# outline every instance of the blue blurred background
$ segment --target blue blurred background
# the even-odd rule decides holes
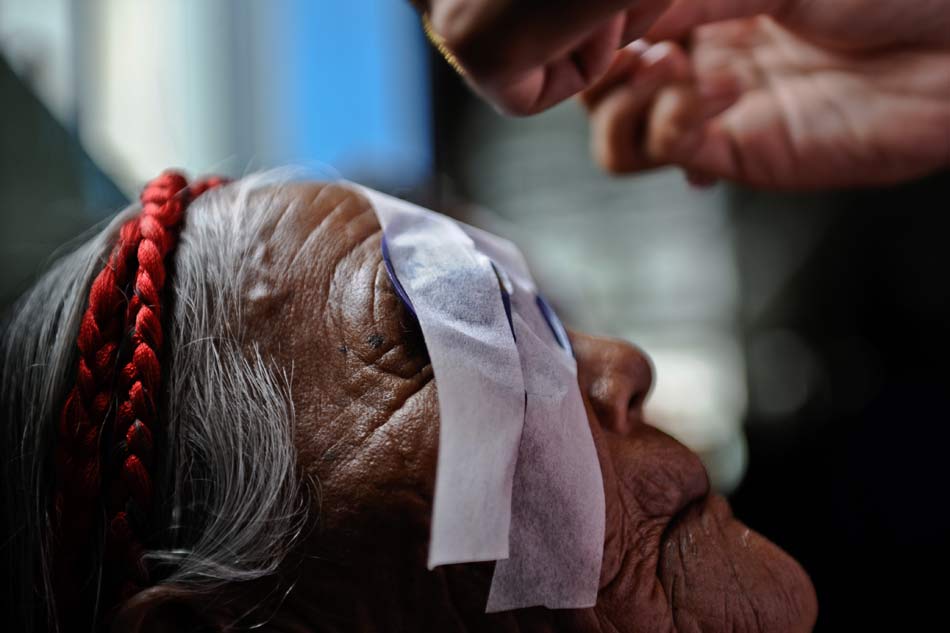
[[[9,63],[117,184],[130,191],[169,164],[195,172],[214,170],[235,174],[282,164],[331,165],[348,177],[374,181],[389,187],[412,187],[427,180],[433,167],[430,83],[427,52],[416,14],[407,3],[378,0],[343,2],[224,0],[127,1],[123,0],[3,0],[0,4],[0,38]]]

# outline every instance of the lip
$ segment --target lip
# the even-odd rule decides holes
[[[695,491],[693,495],[684,499],[682,507],[673,514],[662,532],[659,543],[661,553],[665,551],[669,540],[682,524],[697,519],[703,514],[710,510],[719,521],[733,519],[731,508],[725,498],[711,491],[709,480],[706,470],[696,470],[696,475],[692,480],[695,484],[686,488]]]
[[[674,535],[681,525],[695,521],[701,521],[704,515],[711,516],[720,522],[734,519],[731,507],[726,499],[720,495],[707,492],[707,493],[690,501],[672,517],[663,532],[660,542],[661,548],[665,548],[669,539]]]
[[[699,545],[696,541],[697,529],[703,533],[698,539],[704,539],[708,533],[708,520],[712,519],[720,524],[733,518],[731,508],[724,498],[707,490],[706,493],[691,500],[673,516],[662,533],[659,543],[659,554],[656,574],[666,596],[667,601],[678,630],[680,625],[678,621],[680,603],[684,596],[677,591],[676,574],[668,564],[670,548],[695,548]]]
[[[662,558],[668,547],[675,545],[673,539],[678,536],[682,529],[686,529],[689,536],[689,540],[692,541],[694,532],[688,530],[693,526],[698,527],[704,535],[710,535],[709,520],[714,521],[718,527],[735,519],[731,507],[726,499],[719,494],[708,493],[689,502],[679,511],[674,515],[662,533],[659,544]],[[658,567],[658,576],[662,579],[662,560]]]

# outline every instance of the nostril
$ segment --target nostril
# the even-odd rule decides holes
[[[605,365],[597,390],[607,413],[602,420],[605,427],[622,434],[629,434],[640,424],[644,422],[644,404],[652,387],[653,377],[652,363],[638,348],[628,344],[622,344],[614,348],[613,358]]]
[[[578,359],[579,379],[587,394],[598,421],[603,428],[625,435],[631,434],[643,421],[643,408],[653,384],[653,366],[648,357],[636,347],[626,342],[574,334],[573,339],[575,352]]]
[[[641,388],[627,375],[620,372],[608,372],[592,384],[589,393],[591,403],[602,427],[622,435],[629,435],[643,420],[643,405],[648,393],[647,389]]]
[[[628,414],[642,419],[644,404],[653,386],[653,367],[649,358],[638,349],[631,346],[630,352],[633,356],[627,364],[631,391],[628,403]]]
[[[627,417],[639,420],[642,420],[643,414],[643,407],[649,390],[643,390],[632,395],[628,403],[627,412]]]

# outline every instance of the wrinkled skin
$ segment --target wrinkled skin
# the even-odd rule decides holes
[[[432,26],[465,69],[466,80],[483,97],[505,113],[532,115],[580,92],[591,113],[594,158],[611,173],[630,173],[665,165],[681,166],[693,184],[707,185],[721,178],[765,188],[794,190],[886,185],[913,179],[950,166],[950,0],[550,0],[542,3],[516,0],[415,0],[413,4],[430,15]],[[642,36],[631,48],[620,48]]]
[[[296,185],[290,192],[296,200],[262,237],[264,247],[247,319],[261,334],[260,343],[293,368],[293,395],[297,417],[296,440],[302,469],[319,484],[313,511],[319,522],[301,545],[298,582],[269,625],[275,630],[446,631],[806,631],[812,626],[817,611],[813,590],[803,570],[782,551],[732,518],[726,502],[711,495],[703,466],[690,451],[643,421],[641,406],[652,380],[649,362],[634,346],[574,334],[581,384],[604,478],[607,513],[607,529],[600,596],[595,609],[568,611],[532,609],[485,616],[484,611],[492,564],[459,565],[428,571],[425,566],[437,452],[438,426],[437,388],[420,332],[390,286],[380,254],[381,231],[367,200],[336,185]]]
[[[526,2],[522,0],[412,0],[419,10],[428,14],[434,29],[464,69],[465,77],[472,88],[503,112],[522,116],[537,113],[556,104],[588,87],[605,72],[616,50],[625,43],[643,35],[669,5],[670,0],[547,0],[543,2]]]
[[[679,0],[648,35],[656,44],[637,42],[619,52],[608,72],[582,98],[590,112],[593,155],[603,168],[616,173],[630,173],[665,165],[681,166],[694,184],[703,185],[722,178],[758,187],[794,190],[895,184],[950,167],[950,3],[946,0],[900,0],[823,2],[758,0],[700,2]],[[748,15],[769,10],[774,17]]]

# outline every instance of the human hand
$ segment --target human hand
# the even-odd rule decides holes
[[[427,15],[433,31],[459,63],[469,84],[482,96],[504,112],[519,115],[534,114],[577,94],[594,83],[606,71],[618,48],[644,34],[670,5],[670,0],[550,0],[546,2],[531,2],[523,0],[414,0],[414,4]]]
[[[797,189],[885,184],[910,179],[950,165],[950,3],[945,0],[911,3],[884,2],[868,4],[850,0],[836,3],[776,3],[776,17],[743,17],[702,25],[707,20],[753,13],[767,1],[707,2],[680,0],[653,28],[650,37],[677,39],[650,46],[639,41],[620,52],[605,77],[583,96],[592,121],[592,144],[595,157],[606,169],[623,174],[663,165],[679,165],[695,184],[706,184],[722,177],[756,186]]]

